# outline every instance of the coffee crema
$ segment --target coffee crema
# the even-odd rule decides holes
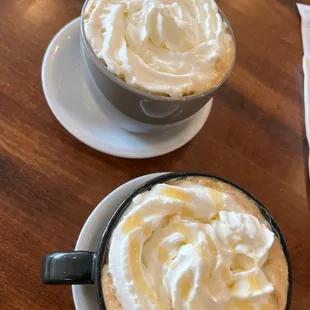
[[[142,309],[197,309],[228,310],[242,309],[253,310],[285,310],[288,287],[288,266],[280,243],[261,214],[255,203],[235,188],[225,183],[205,177],[191,177],[180,181],[155,185],[151,190],[136,196],[113,232],[110,245],[108,260],[103,269],[102,276],[103,293],[107,309],[123,309],[127,310]]]
[[[124,80],[130,85],[160,95],[167,95],[175,98],[200,93],[217,86],[231,68],[235,50],[234,43],[231,36],[227,31],[227,24],[221,19],[215,0],[156,0],[152,1],[142,0],[89,0],[85,9],[83,17],[83,23],[86,37],[95,54],[107,67],[110,71]]]

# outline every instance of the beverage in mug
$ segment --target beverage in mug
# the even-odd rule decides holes
[[[279,239],[255,202],[235,187],[216,179],[199,176],[195,176],[154,185],[150,190],[142,192],[134,198],[112,232],[106,261],[102,271],[102,287],[105,305],[108,310],[117,309],[131,310],[138,309],[197,309],[228,310],[244,309],[249,310],[284,310],[287,304],[288,286],[288,265]]]
[[[190,95],[197,95],[215,87],[221,82],[231,69],[232,63],[234,59],[235,47],[232,36],[227,30],[228,26],[221,16],[214,0],[158,0],[154,1],[134,0],[89,0],[82,15],[86,39],[96,55],[106,66],[113,73],[130,85],[157,95],[178,98]]]

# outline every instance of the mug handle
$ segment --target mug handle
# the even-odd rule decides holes
[[[68,285],[77,284],[94,284],[95,278],[96,254],[97,253],[85,251],[77,251],[75,252],[59,252],[47,254],[43,259],[41,270],[41,279],[44,284],[70,284]]]
[[[140,103],[140,107],[145,115],[152,118],[159,119],[174,115],[178,112],[180,112],[181,106],[181,105],[174,103],[165,103],[163,104],[158,102],[150,101],[146,99],[141,99],[139,103]]]

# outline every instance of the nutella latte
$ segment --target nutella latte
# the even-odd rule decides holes
[[[235,44],[226,24],[221,17],[218,7],[214,0],[89,0],[83,15],[83,25],[88,43],[94,52],[110,71],[134,87],[156,94],[178,98],[184,96],[202,93],[216,86],[220,83],[231,68],[235,52]]]
[[[185,179],[156,185],[149,191],[144,192],[135,197],[115,228],[110,241],[108,257],[102,271],[102,285],[105,304],[108,310],[117,309],[131,310],[140,309],[196,309],[229,310],[245,309],[250,310],[284,310],[287,302],[288,280],[288,265],[280,242],[254,202],[239,190],[226,183],[208,177],[189,177]]]

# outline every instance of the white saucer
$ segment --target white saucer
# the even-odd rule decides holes
[[[89,79],[82,69],[81,63],[79,18],[76,18],[61,29],[51,41],[44,56],[42,67],[42,83],[45,96],[49,106],[55,116],[65,129],[82,142],[95,149],[111,155],[128,158],[148,158],[166,154],[182,146],[191,140],[200,130],[208,118],[212,105],[212,100],[202,109],[184,123],[172,128],[146,134],[135,134],[117,127],[118,121],[115,116],[116,110],[101,94],[100,101],[107,101],[103,112],[97,103],[98,97],[94,88],[89,86]]]
[[[96,252],[101,236],[101,235],[111,216],[120,204],[135,188],[153,178],[166,173],[155,173],[136,178],[120,186],[103,199],[96,207],[88,218],[83,227],[79,236],[75,249],[76,251],[80,250]],[[94,310],[99,309],[97,302],[96,291],[94,285],[76,285],[72,286],[73,298],[76,310]]]

